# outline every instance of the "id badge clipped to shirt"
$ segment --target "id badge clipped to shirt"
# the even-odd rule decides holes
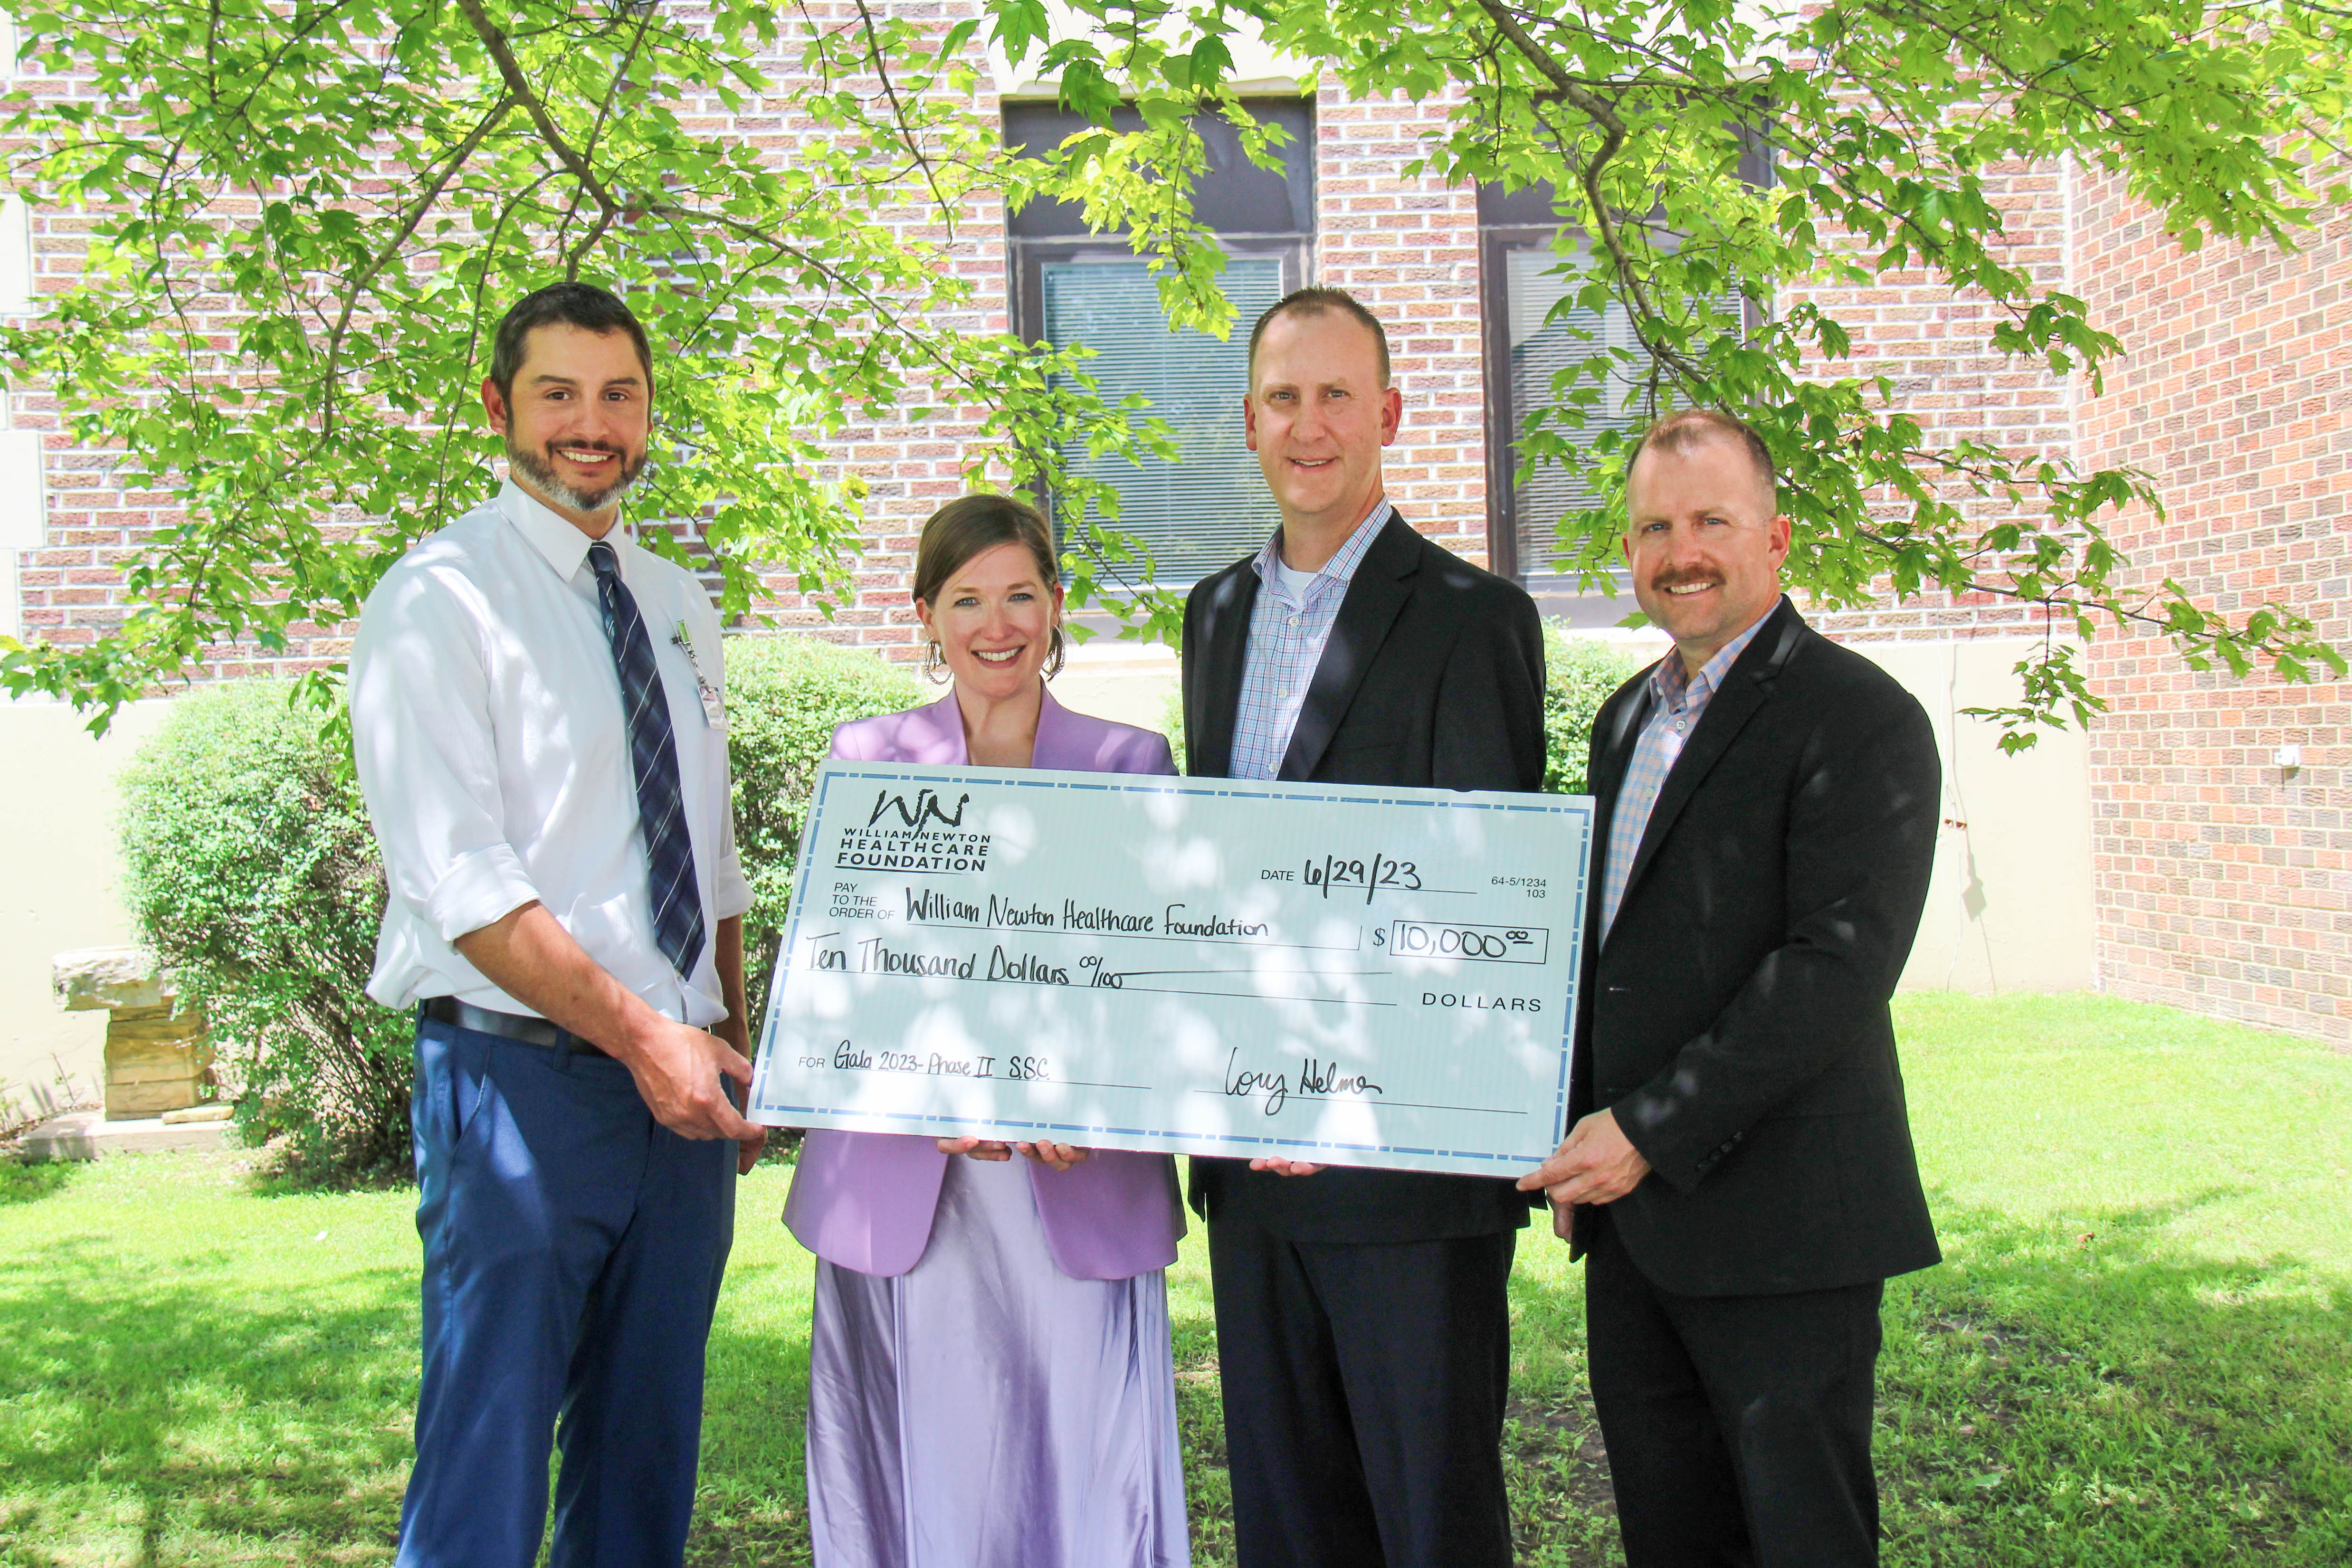
[[[681,621],[677,625],[671,640],[686,655],[694,676],[698,694],[707,726],[717,730],[725,730],[728,723],[721,694],[703,673],[698,653],[688,632],[685,622]]]

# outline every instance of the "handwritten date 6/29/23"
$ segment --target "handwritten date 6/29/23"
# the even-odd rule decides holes
[[[1307,886],[1318,888],[1327,900],[1336,890],[1362,892],[1367,905],[1381,890],[1419,891],[1423,886],[1414,862],[1390,858],[1375,852],[1366,859],[1351,859],[1330,855],[1323,856],[1320,864],[1311,858],[1304,862],[1301,880]]]

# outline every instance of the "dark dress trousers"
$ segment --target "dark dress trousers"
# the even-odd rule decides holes
[[[1631,1564],[1844,1564],[1876,1561],[1876,1496],[1868,1457],[1872,1382],[1883,1280],[1937,1263],[1939,1254],[1916,1165],[1889,1006],[1926,899],[1939,813],[1940,768],[1931,724],[1916,701],[1872,663],[1813,632],[1785,598],[1725,677],[1667,778],[1650,815],[1612,929],[1599,937],[1601,876],[1594,875],[1571,1095],[1571,1121],[1605,1106],[1654,1169],[1617,1203],[1578,1210],[1577,1251],[1587,1254],[1591,1369]],[[1590,759],[1601,845],[1650,701],[1646,671],[1615,693],[1596,718]]]
[[[1511,1554],[1498,1448],[1509,1352],[1506,1280],[1528,1202],[1505,1179],[1333,1167],[1301,1178],[1250,1172],[1244,1160],[1193,1159],[1191,1201],[1209,1224],[1238,1552],[1243,1568],[1507,1564]],[[1533,602],[1521,589],[1454,557],[1392,517],[1365,555],[1347,590],[1278,773],[1281,779],[1532,792],[1543,776],[1541,628]],[[1227,775],[1258,577],[1247,559],[1196,585],[1186,607],[1182,679],[1190,774]]]

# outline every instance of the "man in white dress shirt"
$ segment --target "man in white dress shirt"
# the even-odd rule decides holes
[[[738,1113],[724,1081],[750,1082],[740,921],[751,900],[732,841],[719,621],[694,576],[633,544],[616,502],[645,465],[654,387],[645,331],[617,298],[589,285],[561,283],[526,296],[500,322],[482,396],[511,476],[499,495],[409,550],[368,599],[352,660],[352,714],[358,769],[391,883],[369,994],[419,1012],[413,1114],[424,1247],[423,1361],[415,1466],[402,1510],[399,1564],[530,1568],[545,1529],[551,1444],[562,1447],[551,1562],[557,1568],[678,1563],[690,1513],[698,1448],[705,1343],[731,1236],[734,1182],[765,1136]]]

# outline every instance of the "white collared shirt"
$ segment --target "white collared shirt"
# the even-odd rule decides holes
[[[453,940],[538,900],[595,961],[666,1017],[703,1027],[727,1017],[714,961],[716,922],[748,911],[752,898],[735,852],[725,727],[707,714],[697,676],[723,695],[719,622],[693,575],[636,546],[618,526],[608,534],[622,578],[639,605],[668,703],[706,926],[715,934],[684,980],[657,947],[617,671],[600,613],[587,535],[509,481],[497,497],[411,549],[368,597],[351,658],[351,708],[357,770],[391,883],[368,994],[389,1008],[446,994],[496,1011],[537,1015],[493,985],[456,951]]]

